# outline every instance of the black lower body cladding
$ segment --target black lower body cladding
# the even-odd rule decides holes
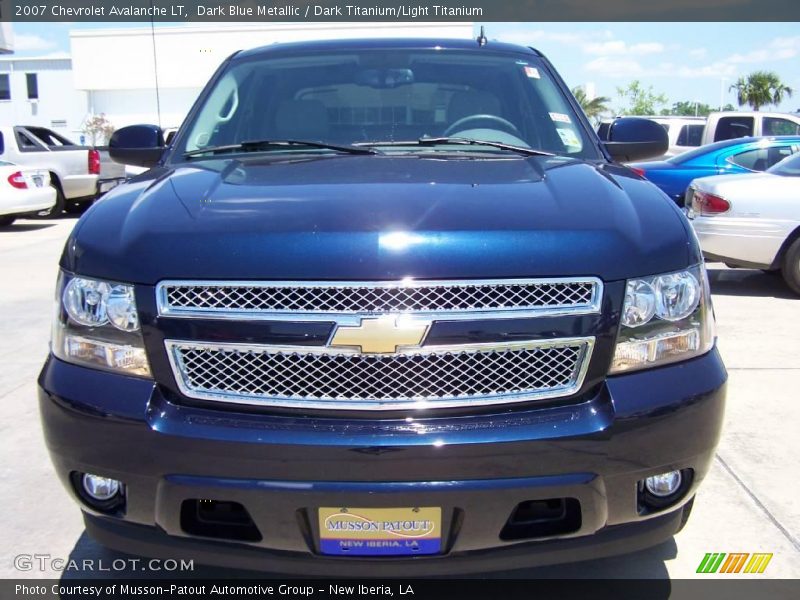
[[[555,403],[498,410],[493,414],[413,419],[291,418],[174,403],[152,382],[84,369],[50,358],[40,377],[40,406],[46,439],[57,473],[84,510],[88,532],[102,543],[123,551],[149,556],[194,558],[196,562],[285,573],[345,576],[416,576],[483,572],[572,561],[638,550],[664,541],[681,528],[695,491],[710,467],[722,423],[726,374],[716,349],[702,357],[671,366],[607,378],[594,394],[574,404]],[[440,547],[428,556],[330,556],[323,554],[318,514],[321,507],[358,507],[372,509],[433,506],[440,510]],[[75,474],[90,473],[122,481],[125,505],[111,514],[92,507],[75,488]],[[685,479],[674,499],[659,508],[643,504],[641,482],[649,476],[680,469]]]

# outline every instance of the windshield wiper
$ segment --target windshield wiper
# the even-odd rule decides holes
[[[368,155],[379,154],[376,150],[369,148],[361,148],[356,146],[332,144],[322,142],[298,140],[253,140],[229,145],[211,146],[190,151],[184,153],[183,157],[190,157],[205,154],[220,154],[241,151],[239,152],[262,151],[276,149],[301,147],[332,150],[344,153],[362,155]]]
[[[424,137],[411,141],[394,141],[362,143],[354,144],[358,146],[411,146],[415,145],[424,146],[447,145],[454,145],[487,146],[531,156],[555,156],[555,154],[539,150],[499,142],[460,137]]]

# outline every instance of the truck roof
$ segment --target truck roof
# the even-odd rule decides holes
[[[307,52],[321,52],[378,49],[429,49],[478,50],[482,52],[523,54],[542,56],[540,52],[532,48],[518,45],[494,41],[489,41],[481,47],[475,39],[400,38],[375,38],[371,39],[346,39],[277,43],[241,51],[235,55],[236,59]]]
[[[775,111],[754,111],[742,110],[740,111],[715,111],[710,113],[709,117],[713,117],[744,116],[755,116],[780,117],[784,117],[788,116],[796,119],[799,113],[794,113]]]

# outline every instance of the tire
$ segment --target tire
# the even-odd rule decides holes
[[[56,218],[60,217],[65,208],[66,202],[62,191],[59,186],[50,184],[56,189],[56,202],[52,208],[38,212],[36,216],[40,218]]]
[[[16,215],[2,215],[4,216],[0,216],[0,227],[10,226],[16,219]]]
[[[794,293],[800,295],[800,237],[790,245],[783,257],[781,270],[784,280]]]

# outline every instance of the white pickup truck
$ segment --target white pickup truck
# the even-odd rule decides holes
[[[46,128],[37,126],[0,126],[0,160],[27,167],[46,170],[50,173],[50,181],[56,192],[56,204],[45,214],[56,216],[66,209],[70,212],[81,209],[84,205],[92,202],[98,193],[98,178],[100,171],[100,157],[97,150],[75,144],[66,138]]]
[[[735,138],[754,136],[800,135],[800,115],[794,114],[757,111],[728,111],[726,112],[714,112],[709,115],[703,132],[702,145]]]

